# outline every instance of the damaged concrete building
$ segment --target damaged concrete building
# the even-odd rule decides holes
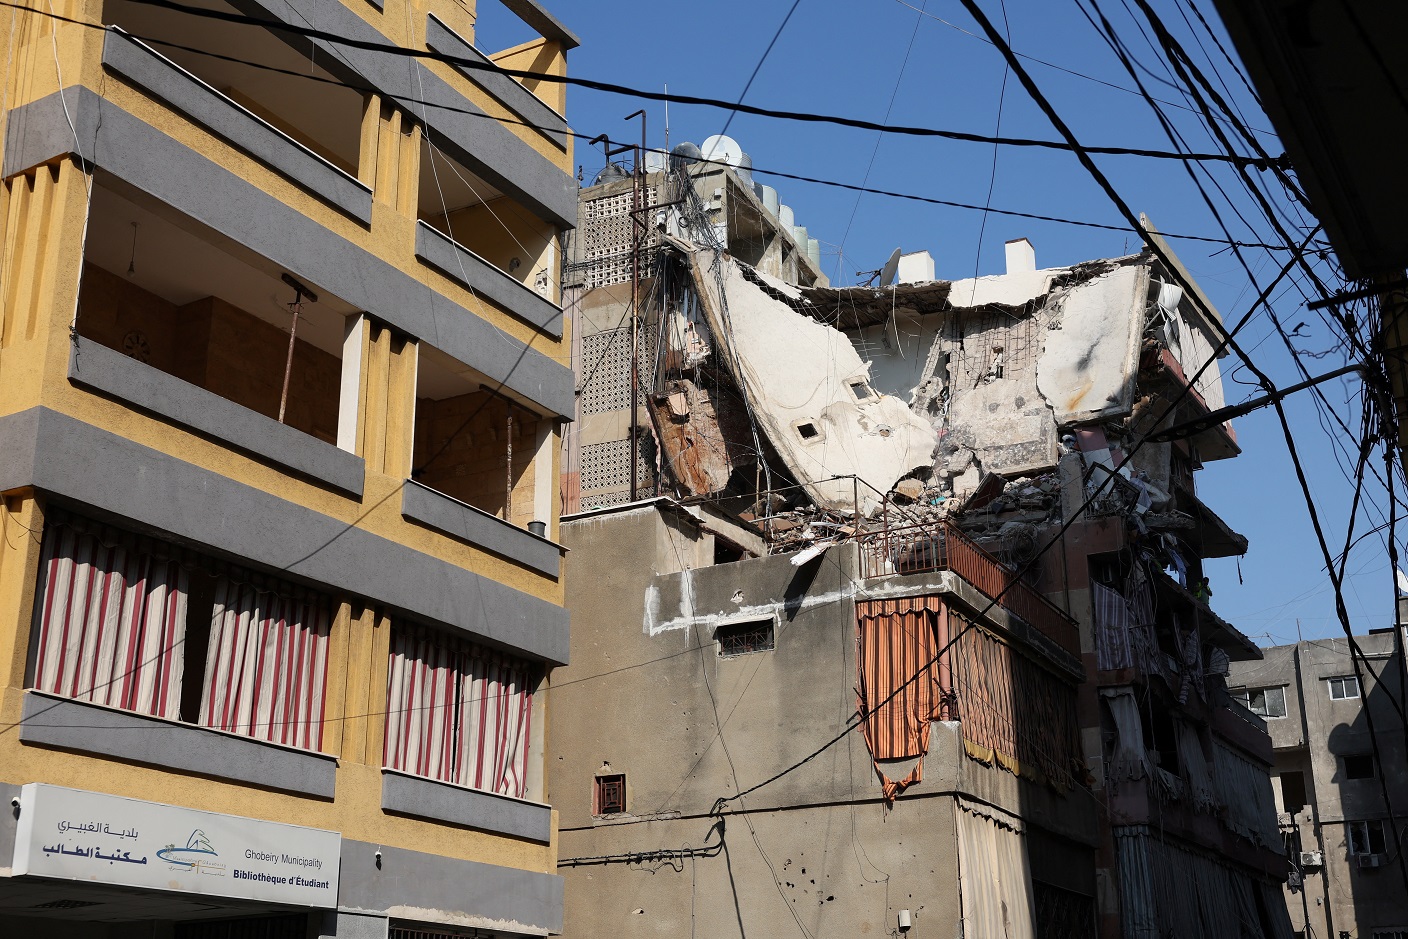
[[[567,932],[655,936],[692,928],[716,935],[799,930],[812,936],[920,929],[939,936],[1289,938],[1281,891],[1287,868],[1270,788],[1271,746],[1263,722],[1226,693],[1227,663],[1259,658],[1259,649],[1211,610],[1202,561],[1244,553],[1248,544],[1197,497],[1195,470],[1240,452],[1230,425],[1212,422],[1185,434],[1168,432],[1223,405],[1216,353],[1221,324],[1210,302],[1175,287],[1173,252],[1146,222],[1152,252],[1041,270],[1027,241],[1009,243],[1004,275],[937,281],[925,254],[906,256],[900,284],[838,288],[744,260],[694,184],[699,165],[677,159],[665,173],[660,202],[678,202],[650,230],[651,293],[639,296],[635,410],[629,366],[610,429],[585,408],[607,354],[578,357],[580,476],[565,475],[563,542],[574,553],[567,593],[574,620],[572,665],[555,676],[553,801],[562,811],[560,862],[567,882]],[[588,485],[588,452],[629,423],[639,436],[635,490]],[[568,309],[587,337],[608,320],[585,287]],[[617,293],[614,324],[633,317]],[[589,285],[597,272],[584,261],[576,279]]]

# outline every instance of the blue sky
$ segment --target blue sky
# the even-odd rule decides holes
[[[987,134],[1003,134],[1056,140],[1056,133],[1013,76],[1004,77],[1003,60],[954,0],[802,0],[747,94],[748,104],[885,121]],[[978,204],[1006,209],[1111,224],[1122,222],[1111,203],[1070,153],[1004,147],[995,160],[992,145],[885,135],[876,149],[877,133],[739,114],[728,129],[758,167],[858,184],[867,178],[872,187]],[[1201,496],[1252,542],[1239,576],[1233,559],[1209,562],[1216,610],[1260,643],[1295,641],[1298,625],[1306,638],[1339,634],[1331,589],[1273,410],[1235,421],[1243,456],[1209,465],[1198,477]],[[822,245],[824,267],[835,283],[853,283],[855,272],[879,267],[893,248],[931,251],[942,279],[1001,272],[1005,240],[1028,236],[1041,267],[1058,266],[1137,250],[1136,235],[994,215],[911,202],[776,179],[759,172]],[[584,42],[568,59],[572,74],[643,88],[735,100],[790,7],[790,0],[681,2],[553,0],[548,5]],[[1026,62],[1031,74],[1084,144],[1172,149],[1146,101],[1128,91],[1134,82],[1071,0],[982,0],[982,7],[1001,29],[1005,18],[1014,50],[1050,63]],[[1166,232],[1220,236],[1220,230],[1181,163],[1140,157],[1108,156],[1096,159],[1127,202]],[[1352,442],[1326,434],[1308,393],[1286,403],[1315,499],[1335,553],[1342,548],[1351,495]],[[1215,68],[1241,113],[1272,154],[1281,153],[1266,119],[1191,11],[1214,17],[1210,0],[1153,0],[1160,15],[1204,69]],[[1393,609],[1392,572],[1381,535],[1372,535],[1351,554],[1345,599],[1357,633],[1390,623]],[[1214,245],[1176,240],[1179,255],[1230,324],[1241,316],[1257,293],[1238,259]],[[567,115],[576,132],[637,140],[639,125],[622,120],[640,101],[571,87]],[[1157,55],[1123,6],[1104,0],[1103,5],[1158,98],[1183,103]],[[1300,379],[1286,348],[1263,312],[1238,337],[1253,359],[1280,386]],[[1273,231],[1228,167],[1212,171],[1232,201],[1217,206],[1238,239],[1276,242]],[[1274,308],[1288,329],[1307,322],[1296,348],[1317,353],[1335,344],[1317,315],[1305,311],[1300,290],[1291,283],[1276,293]],[[728,112],[710,108],[670,106],[670,142],[698,141],[723,129]],[[477,43],[485,50],[507,47],[527,35],[493,0],[482,4]],[[1164,109],[1196,151],[1217,149],[1198,117],[1170,105]],[[1248,374],[1233,356],[1222,362],[1229,403],[1257,394]],[[1352,380],[1325,385],[1326,396],[1352,428],[1357,426]],[[1250,249],[1243,257],[1263,285],[1288,255]],[[664,144],[665,108],[649,103],[651,145]],[[575,158],[590,179],[604,162],[599,152],[579,146]],[[1345,363],[1337,352],[1305,364],[1316,375]],[[1385,520],[1372,506],[1359,524],[1361,532]],[[1279,187],[1264,177],[1278,205],[1290,206]],[[1371,487],[1367,496],[1384,506],[1383,490]]]

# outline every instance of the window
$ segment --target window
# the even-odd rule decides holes
[[[801,438],[805,440],[813,439],[819,436],[819,431],[813,423],[808,422],[797,425],[797,430]]]
[[[1334,700],[1355,699],[1360,698],[1360,688],[1357,676],[1346,676],[1328,679],[1330,698]]]
[[[602,815],[623,814],[626,810],[626,790],[624,774],[596,776],[593,814]]]
[[[1306,805],[1306,792],[1303,772],[1297,771],[1282,771],[1279,776],[1282,798],[1282,811],[1293,814],[1301,810]]]
[[[486,648],[459,637],[418,625],[394,622],[391,637],[384,757],[386,767],[454,784],[520,798],[525,798],[533,697],[540,676],[537,664]]]
[[[715,633],[715,637],[719,644],[719,655],[726,657],[773,650],[775,646],[774,621],[770,618],[763,620],[753,620],[720,626]]]
[[[1234,697],[1255,714],[1270,719],[1284,718],[1287,714],[1284,687],[1271,687],[1273,688],[1247,689],[1232,693]]]
[[[55,509],[47,518],[35,619],[30,688],[169,720],[182,720],[237,734],[311,750],[321,749],[331,607],[327,598],[294,585]]]
[[[872,393],[866,383],[858,381],[850,383],[850,387],[857,400],[866,400],[872,397]]]
[[[1347,828],[1349,851],[1350,855],[1385,854],[1386,846],[1385,835],[1382,821],[1348,821]]]
[[[1370,779],[1375,776],[1373,755],[1364,755],[1343,756],[1344,775],[1345,779]]]

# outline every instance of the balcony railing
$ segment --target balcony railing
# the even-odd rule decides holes
[[[952,524],[941,522],[933,524],[917,524],[887,529],[865,535],[860,539],[862,577],[868,578],[946,570],[954,573],[1004,609],[1025,621],[1072,655],[1080,655],[1078,631],[1074,620],[1019,578],[998,559],[984,550]]]

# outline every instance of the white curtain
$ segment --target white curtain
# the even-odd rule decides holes
[[[539,674],[536,664],[490,650],[460,638],[416,626],[397,624],[393,627],[390,654],[384,760],[386,767],[469,787],[522,798],[526,791],[533,694]]]
[[[56,515],[45,528],[35,634],[36,646],[32,688],[69,697],[170,719],[179,718],[188,589],[188,572],[154,542],[106,526],[65,520]]]
[[[1144,742],[1142,726],[1137,703],[1132,692],[1126,691],[1102,692],[1105,702],[1109,706],[1117,731],[1114,754],[1107,775],[1115,782],[1126,778],[1139,779],[1149,774],[1150,767]]]
[[[1196,730],[1185,721],[1176,721],[1177,735],[1177,744],[1180,760],[1183,765],[1196,809],[1202,811],[1215,811],[1217,804],[1211,771],[1205,757]]]
[[[218,578],[205,671],[200,723],[212,728],[315,751],[321,748],[329,634],[331,615],[327,600],[285,584],[256,585],[224,576]]]
[[[1035,903],[1025,840],[1020,821],[999,811],[959,798],[955,800],[959,853],[959,872],[963,935],[999,939],[1035,939]]]

